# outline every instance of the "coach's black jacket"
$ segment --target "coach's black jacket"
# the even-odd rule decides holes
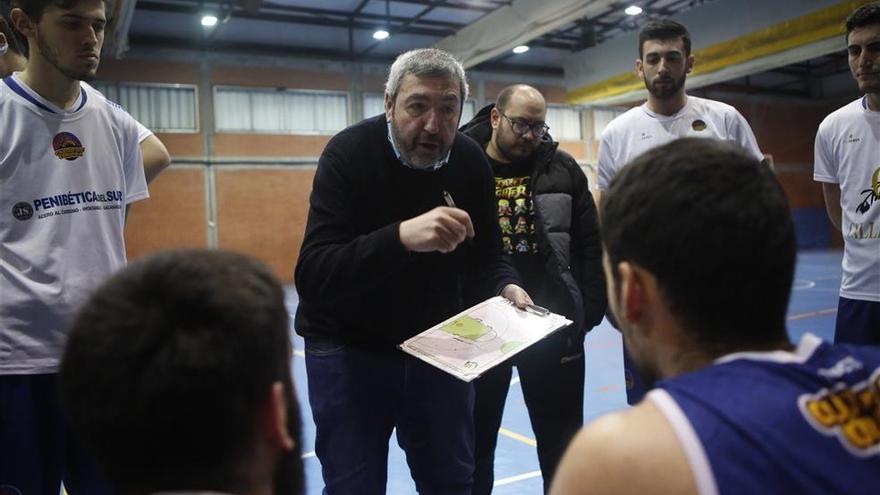
[[[538,245],[537,256],[541,256],[547,276],[553,277],[559,282],[560,292],[564,292],[570,299],[570,304],[564,305],[572,310],[566,316],[574,321],[573,329],[585,332],[601,322],[606,310],[607,300],[601,260],[602,256],[596,207],[588,186],[587,178],[574,159],[565,151],[558,149],[558,144],[547,133],[534,154],[531,183],[532,199],[535,210],[535,223]],[[462,126],[460,131],[476,141],[484,150],[491,137],[490,111],[495,106],[491,104],[482,109],[470,122]],[[524,288],[529,291],[528,280]]]

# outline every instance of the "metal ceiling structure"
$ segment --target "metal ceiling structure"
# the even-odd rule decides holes
[[[430,46],[484,17],[514,2],[506,0],[249,0],[137,0],[134,20],[129,32],[131,47],[171,47],[204,50],[223,50],[257,54],[314,57],[363,62],[387,62],[399,53],[412,48]],[[581,18],[533,39],[528,43],[532,50],[518,55],[508,52],[485,62],[476,68],[553,75],[562,75],[562,60],[566,55],[603,42],[620,33],[635,29],[649,17],[670,16],[712,0],[645,0],[629,2],[615,2],[592,16]],[[204,13],[216,15],[221,21],[208,31],[198,24]],[[632,3],[641,6],[645,11],[636,17],[627,15],[622,11]],[[372,40],[372,32],[382,28],[390,33],[390,38],[382,41]]]

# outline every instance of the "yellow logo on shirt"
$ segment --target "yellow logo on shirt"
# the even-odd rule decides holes
[[[807,421],[818,431],[827,436],[836,436],[846,450],[859,457],[867,457],[880,453],[880,368],[878,368],[870,379],[850,387],[840,384],[831,390],[823,389],[815,394],[805,394],[798,398],[799,409]]]

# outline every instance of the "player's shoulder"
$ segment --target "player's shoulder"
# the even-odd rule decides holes
[[[863,113],[862,99],[865,97],[861,97],[835,110],[825,117],[820,125],[820,130],[828,130],[833,127],[847,122]]]
[[[602,416],[582,429],[571,443],[556,476],[553,494],[587,493],[583,487],[591,487],[590,493],[621,494],[651,493],[658,494],[685,494],[696,493],[696,485],[684,449],[665,415],[649,398],[627,410]]]
[[[645,112],[642,105],[628,109],[627,111],[613,119],[602,131],[602,137],[626,133],[631,131],[633,126],[650,119]]]
[[[727,103],[721,101],[698,97],[689,95],[688,97],[691,102],[692,107],[699,112],[712,114],[715,115],[741,115],[739,111],[733,106]]]
[[[86,82],[81,82],[80,85],[86,96],[91,102],[95,108],[108,114],[111,118],[125,120],[133,119],[127,111],[119,104],[109,99],[103,93]]]

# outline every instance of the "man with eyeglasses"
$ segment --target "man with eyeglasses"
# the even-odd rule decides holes
[[[549,134],[545,119],[547,110],[544,98],[536,89],[523,84],[504,88],[498,95],[497,102],[484,108],[461,130],[483,147],[495,174],[497,215],[505,248],[521,276],[525,288],[536,303],[571,319],[574,323],[516,356],[507,364],[495,368],[476,381],[475,425],[476,431],[475,470],[473,495],[489,494],[492,490],[494,453],[505,401],[512,375],[512,366],[516,365],[537,443],[538,456],[546,491],[567,443],[583,424],[584,376],[584,334],[602,320],[607,304],[602,268],[596,209],[585,175],[573,158],[558,147]]]

